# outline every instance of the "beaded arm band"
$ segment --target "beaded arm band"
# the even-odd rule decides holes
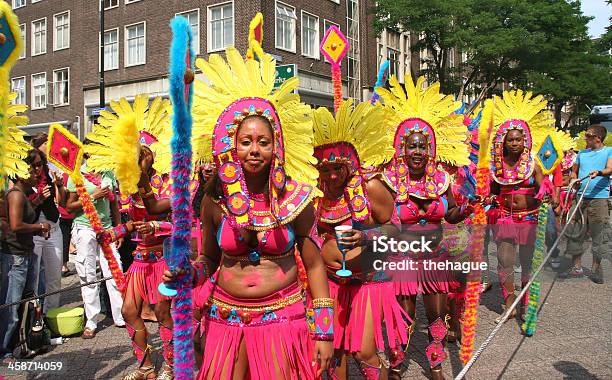
[[[320,341],[333,341],[334,336],[333,331],[333,323],[334,319],[333,315],[334,309],[333,310],[334,300],[330,298],[317,298],[312,301],[313,305],[313,309],[307,309],[307,321],[312,339]]]
[[[102,241],[105,241],[110,244],[123,237],[129,233],[128,231],[127,224],[120,224],[120,225],[107,229],[102,232]]]

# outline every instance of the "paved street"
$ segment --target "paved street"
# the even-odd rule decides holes
[[[555,273],[548,266],[545,271],[545,281],[542,291],[543,304],[535,337],[527,338],[519,334],[520,328],[516,320],[506,323],[468,374],[469,379],[612,379],[612,364],[610,360],[612,348],[610,301],[612,297],[612,269],[608,261],[604,261],[606,284],[597,286],[588,279],[560,280],[555,278]],[[62,373],[43,373],[7,372],[6,366],[0,370],[0,374],[9,379],[119,379],[135,367],[126,331],[112,326],[112,319],[106,319],[93,340],[85,340],[75,336],[61,346],[52,346],[50,352],[35,359],[42,362],[63,361]],[[424,312],[421,305],[418,311],[419,328],[413,336],[410,351],[409,370],[404,379],[418,379],[427,378],[425,351],[427,337]],[[494,288],[483,296],[479,312],[476,348],[494,327],[494,320],[501,311],[501,292],[496,283]],[[448,347],[451,358],[444,363],[444,372],[448,379],[461,371],[457,346],[451,343]],[[72,307],[81,305],[80,292],[73,290],[62,295],[62,302]],[[161,346],[155,323],[147,323],[155,347]],[[63,280],[66,286],[76,283],[78,277],[72,276]],[[351,366],[351,378],[360,378],[356,366]],[[569,258],[563,258],[562,270],[569,265]],[[160,353],[154,353],[157,365],[161,365]],[[590,254],[586,254],[585,265],[590,267]],[[491,268],[496,267],[494,253],[491,259]]]

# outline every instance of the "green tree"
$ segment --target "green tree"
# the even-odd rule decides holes
[[[567,53],[577,53],[574,49],[584,52],[589,48],[586,25],[591,18],[582,15],[579,1],[553,0],[378,0],[374,11],[376,15],[375,28],[379,32],[386,28],[421,34],[417,42],[411,46],[413,51],[430,50],[433,58],[426,60],[428,67],[421,74],[427,75],[428,79],[439,80],[443,92],[456,94],[473,93],[479,101],[494,91],[498,85],[505,82],[549,91],[553,91],[555,83],[547,83],[545,87],[543,78],[550,79],[556,71],[562,71],[559,66],[576,67],[577,57]],[[452,49],[465,53],[468,59],[455,68],[448,68],[448,52]],[[530,83],[538,79],[538,85]],[[597,60],[590,55],[588,60]]]

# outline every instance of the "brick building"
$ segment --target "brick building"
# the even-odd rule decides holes
[[[338,25],[353,45],[343,63],[344,95],[364,99],[369,98],[377,70],[377,40],[372,31],[372,16],[368,11],[372,6],[372,0],[173,0],[103,0],[105,8],[104,46],[106,102],[123,97],[131,98],[140,93],[148,93],[152,96],[168,96],[168,53],[171,37],[169,22],[178,13],[189,20],[196,38],[195,47],[199,56],[207,57],[211,53],[222,51],[227,46],[234,45],[242,52],[246,51],[249,22],[258,10],[264,14],[264,50],[274,55],[279,65],[295,64],[300,78],[300,94],[308,104],[329,106],[333,105],[330,66],[319,52],[319,45],[329,25]],[[25,129],[30,134],[47,130],[50,123],[60,123],[71,128],[81,139],[89,131],[99,106],[100,34],[100,5],[94,0],[12,0],[12,4],[19,19],[25,40],[25,52],[11,72],[12,88],[19,93],[19,101],[29,106],[30,123]]]

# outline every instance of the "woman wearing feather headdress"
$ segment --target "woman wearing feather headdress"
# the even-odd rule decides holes
[[[384,110],[363,102],[353,108],[352,101],[346,100],[339,108],[335,118],[325,107],[314,110],[315,147],[314,154],[318,161],[320,187],[324,194],[316,200],[319,233],[323,238],[321,253],[327,267],[331,297],[335,299],[337,314],[334,324],[334,346],[339,365],[334,371],[338,378],[347,379],[346,354],[352,354],[366,379],[384,378],[388,369],[398,370],[404,358],[403,351],[408,342],[407,330],[410,320],[395,298],[393,285],[383,272],[374,271],[364,260],[366,253],[366,229],[373,225],[390,225],[395,201],[380,179],[364,173],[363,166],[378,166],[391,160],[394,154],[389,133],[380,133],[386,119]],[[339,242],[349,248],[346,257],[348,267],[354,274],[350,277],[340,277],[335,273],[342,265],[343,256],[336,241],[334,230],[335,226],[351,226],[350,235]],[[386,339],[391,349],[389,361],[385,359],[385,338],[383,334],[383,322],[386,327]],[[367,234],[376,232],[372,228]]]
[[[332,354],[333,326],[333,303],[329,296],[324,265],[318,250],[312,203],[315,193],[317,172],[314,166],[311,111],[293,92],[298,86],[297,78],[290,79],[274,92],[275,63],[269,55],[259,53],[258,60],[244,60],[235,48],[227,48],[227,62],[217,54],[211,55],[209,60],[197,59],[196,64],[208,79],[209,84],[196,80],[193,107],[194,135],[212,135],[212,155],[219,172],[207,184],[201,208],[203,231],[205,272],[199,278],[212,276],[211,280],[193,289],[193,307],[202,312],[201,329],[203,333],[204,356],[198,379],[243,378],[273,379],[290,378],[311,379],[328,368]],[[304,264],[314,308],[306,315],[304,290],[298,284],[298,251]],[[203,132],[196,128],[209,129]],[[168,271],[166,277],[173,278]]]
[[[457,223],[469,215],[471,209],[457,206],[450,188],[450,176],[438,163],[443,162],[457,166],[469,165],[469,146],[466,142],[467,129],[463,122],[463,116],[453,113],[460,105],[450,97],[440,94],[438,82],[423,90],[425,78],[420,77],[415,85],[411,77],[406,78],[405,92],[394,76],[390,78],[391,90],[377,89],[385,107],[392,113],[395,130],[393,145],[395,152],[394,158],[385,168],[382,177],[395,196],[397,217],[402,226],[402,240],[409,241],[424,239],[431,242],[431,253],[419,252],[407,252],[407,258],[417,270],[402,274],[396,283],[396,293],[411,317],[415,317],[415,303],[417,294],[422,294],[429,323],[431,342],[426,351],[433,378],[442,378],[441,365],[447,355],[444,344],[448,329],[447,296],[454,282],[452,270],[425,270],[425,262],[442,262],[448,259],[448,249],[441,243],[442,233],[441,223],[443,219],[451,223]]]
[[[132,221],[104,231],[98,238],[114,241],[134,232],[138,232],[138,244],[133,254],[134,260],[126,274],[126,288],[122,310],[128,334],[132,342],[133,350],[138,362],[138,369],[125,376],[123,380],[152,379],[173,379],[172,319],[170,313],[170,299],[160,294],[157,289],[167,265],[163,258],[164,243],[171,232],[172,227],[167,216],[171,210],[167,189],[167,174],[170,170],[170,154],[169,101],[157,98],[149,105],[148,95],[142,94],[135,98],[132,106],[124,98],[117,102],[110,102],[113,112],[103,111],[97,125],[88,137],[93,143],[87,145],[86,150],[91,156],[87,165],[95,170],[112,170],[120,181],[121,192],[129,195],[129,214]],[[151,356],[151,348],[148,344],[147,331],[141,316],[144,301],[154,306],[163,345],[162,352],[165,362],[160,372],[156,376]]]
[[[547,103],[541,96],[533,97],[531,93],[525,93],[518,90],[511,92],[504,92],[502,99],[488,100],[483,111],[482,125],[493,125],[493,130],[489,147],[491,159],[491,193],[495,195],[496,202],[499,207],[497,213],[490,214],[489,223],[494,224],[494,237],[497,242],[498,273],[506,310],[515,301],[514,288],[514,264],[516,255],[515,246],[518,246],[519,256],[522,270],[521,279],[523,286],[529,281],[533,256],[538,212],[541,201],[537,196],[543,183],[547,183],[541,167],[532,156],[532,147],[537,145],[533,140],[546,128],[550,128],[554,121],[545,109]],[[523,298],[520,313],[522,318],[529,299],[527,292]],[[513,310],[511,317],[516,314]]]

